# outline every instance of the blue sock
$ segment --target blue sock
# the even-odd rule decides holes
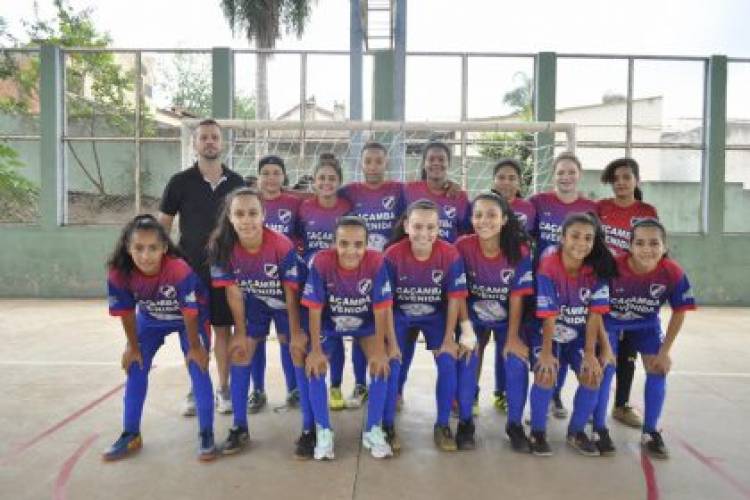
[[[208,371],[202,371],[192,360],[187,367],[191,378],[193,391],[195,398],[200,431],[213,431],[214,405],[212,383]]]
[[[643,432],[652,432],[657,430],[658,421],[662,411],[666,393],[666,375],[647,373],[645,385],[645,410]]]
[[[580,384],[579,385],[575,395],[573,405],[573,410],[568,427],[568,435],[574,434],[583,430],[597,403],[599,393],[598,389],[592,389]]]
[[[526,363],[520,358],[510,353],[504,364],[504,370],[506,374],[506,392],[508,407],[507,423],[521,424],[523,412],[527,397],[529,377]]]
[[[456,359],[447,353],[442,353],[436,357],[436,362],[438,371],[436,387],[437,413],[437,424],[441,426],[448,426],[452,403],[456,393],[457,382]]]
[[[237,427],[248,428],[247,413],[248,391],[250,381],[251,369],[251,365],[240,365],[232,364],[230,368],[230,389],[233,411],[233,424]]]
[[[331,347],[329,354],[329,358],[331,375],[331,387],[340,387],[342,383],[343,373],[345,361],[345,352],[343,338],[339,337],[334,339],[328,339],[327,341]]]
[[[402,361],[399,379],[398,392],[399,394],[403,394],[404,387],[408,374],[409,369],[414,357],[416,348],[416,342],[411,342],[408,338],[405,343],[401,347]],[[406,335],[408,336],[408,331]]]
[[[294,367],[288,343],[280,343],[280,355],[283,373],[285,378],[286,386],[288,393],[297,388],[297,385]]]
[[[364,386],[366,384],[367,360],[361,347],[358,342],[354,342],[353,345],[351,357],[355,380],[355,384]]]
[[[398,394],[398,386],[401,368],[401,362],[395,358],[390,361],[390,372],[388,380],[386,399],[383,414],[383,425],[391,426],[395,425],[396,405]]]
[[[315,421],[318,425],[325,429],[330,429],[330,423],[328,409],[328,400],[326,380],[325,374],[318,377],[311,377],[309,380],[309,390],[311,406]]]
[[[566,380],[567,375],[568,371],[568,363],[564,362],[560,359],[560,363],[557,377],[557,381],[554,390],[554,396],[557,398],[561,398],[561,392]]]
[[[266,340],[258,342],[251,365],[252,382],[254,391],[265,392],[266,353]]]
[[[383,419],[386,395],[388,387],[386,379],[382,377],[371,378],[368,389],[367,418],[365,430],[370,431],[373,426],[380,425]]]
[[[546,431],[546,426],[547,416],[554,389],[552,388],[544,388],[535,383],[531,387],[530,396],[531,422],[531,431]]]
[[[593,419],[593,424],[594,430],[606,429],[607,412],[609,403],[611,384],[616,370],[614,365],[607,365],[603,371],[603,376],[599,387],[597,404],[594,410]]]
[[[504,366],[505,359],[502,353],[507,337],[507,332],[503,334],[498,334],[496,331],[495,350],[495,363],[494,367],[495,385],[495,392],[500,393],[506,393],[507,390],[506,385],[506,374]]]
[[[469,358],[468,363],[466,359],[459,359],[456,364],[457,376],[459,415],[461,421],[466,422],[473,421],[472,408],[478,385],[477,380],[478,354],[472,353]]]
[[[148,374],[151,364],[151,360],[143,356],[143,369],[136,363],[132,363],[128,369],[125,390],[123,400],[124,404],[123,419],[123,430],[126,432],[136,433],[140,431],[140,423],[148,386]]]
[[[305,373],[305,368],[294,366],[294,372],[296,377],[297,387],[299,389],[300,401],[300,407],[302,419],[302,427],[303,431],[310,431],[314,430],[314,418],[311,405],[308,379]]]

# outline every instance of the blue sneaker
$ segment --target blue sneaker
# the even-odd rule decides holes
[[[101,455],[104,461],[115,461],[126,457],[138,451],[142,448],[142,439],[140,433],[123,432],[114,444]]]
[[[205,462],[214,460],[217,456],[217,450],[215,444],[213,431],[208,430],[200,432],[199,454],[198,455],[199,460]]]

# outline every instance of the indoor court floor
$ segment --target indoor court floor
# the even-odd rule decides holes
[[[397,425],[404,446],[399,458],[377,461],[361,448],[362,410],[331,413],[336,437],[336,461],[323,463],[295,461],[291,455],[300,424],[298,411],[281,409],[285,396],[276,340],[269,340],[267,382],[269,405],[260,415],[250,416],[251,445],[244,452],[203,465],[196,459],[197,421],[179,415],[189,381],[174,334],[156,357],[142,424],[144,447],[138,455],[116,463],[103,463],[99,455],[120,433],[124,374],[118,365],[124,339],[118,319],[108,316],[105,300],[1,300],[0,305],[0,380],[5,391],[0,408],[0,498],[7,499],[264,499],[502,499],[750,499],[750,308],[703,308],[689,314],[673,351],[673,372],[669,375],[667,400],[661,423],[672,457],[660,462],[641,455],[638,432],[612,421],[610,429],[619,451],[615,457],[583,458],[565,445],[565,421],[551,419],[548,434],[555,456],[544,459],[512,452],[504,435],[505,417],[491,406],[492,368],[486,365],[482,377],[481,415],[477,419],[478,446],[474,452],[440,453],[432,442],[435,370],[431,357],[420,343],[406,388],[405,403]],[[639,365],[633,391],[632,403],[642,408],[643,371]],[[232,416],[216,414],[216,441],[224,439]],[[349,394],[353,382],[347,354],[343,393]],[[570,375],[563,395],[569,408],[576,383]],[[487,350],[487,359],[493,359],[493,344]]]

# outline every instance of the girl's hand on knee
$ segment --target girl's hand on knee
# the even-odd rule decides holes
[[[651,371],[664,375],[668,374],[671,369],[672,362],[670,357],[667,352],[660,351],[657,355],[652,358],[651,363]]]
[[[402,361],[402,354],[399,348],[395,343],[392,344],[387,342],[386,347],[386,354],[389,360],[395,360]]]
[[[528,361],[529,352],[529,348],[524,343],[519,340],[515,339],[508,339],[505,346],[503,350],[503,357],[507,360],[508,355],[512,354],[519,358],[523,360]]]
[[[370,373],[372,377],[380,377],[387,378],[390,373],[389,359],[384,352],[380,352],[374,355],[373,355],[369,362]]]
[[[438,356],[443,353],[448,353],[454,358],[458,357],[459,348],[457,343],[454,340],[450,339],[445,341],[444,341],[437,354]]]
[[[128,344],[125,349],[122,355],[121,361],[121,365],[124,371],[127,372],[133,363],[138,363],[140,369],[143,369],[143,360],[142,355],[138,347],[136,345],[135,347]]]
[[[228,345],[228,354],[233,364],[237,364],[244,365],[249,363],[248,349],[247,342],[248,344],[247,337],[235,334],[231,338]]]
[[[202,370],[200,371],[206,372],[208,368],[209,358],[208,352],[206,350],[202,345],[199,345],[188,349],[186,356],[186,361],[189,366],[189,362],[192,361]]]
[[[293,335],[290,342],[290,350],[291,354],[299,359],[306,357],[307,351],[308,339],[306,335],[303,334],[299,335]]]
[[[307,355],[306,362],[306,374],[310,377],[316,377],[325,376],[327,369],[328,363],[327,359],[323,353],[317,350],[313,350]]]
[[[599,361],[593,353],[586,353],[583,357],[581,367],[580,379],[583,384],[590,387],[595,387],[599,385],[602,377],[602,368]]]
[[[535,370],[538,383],[543,386],[551,386],[555,384],[559,365],[558,360],[550,353],[541,352],[535,366]]]

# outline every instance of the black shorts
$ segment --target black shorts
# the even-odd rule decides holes
[[[232,326],[234,323],[230,308],[227,301],[225,288],[218,288],[210,287],[209,296],[210,308],[209,312],[211,325],[216,326]]]

